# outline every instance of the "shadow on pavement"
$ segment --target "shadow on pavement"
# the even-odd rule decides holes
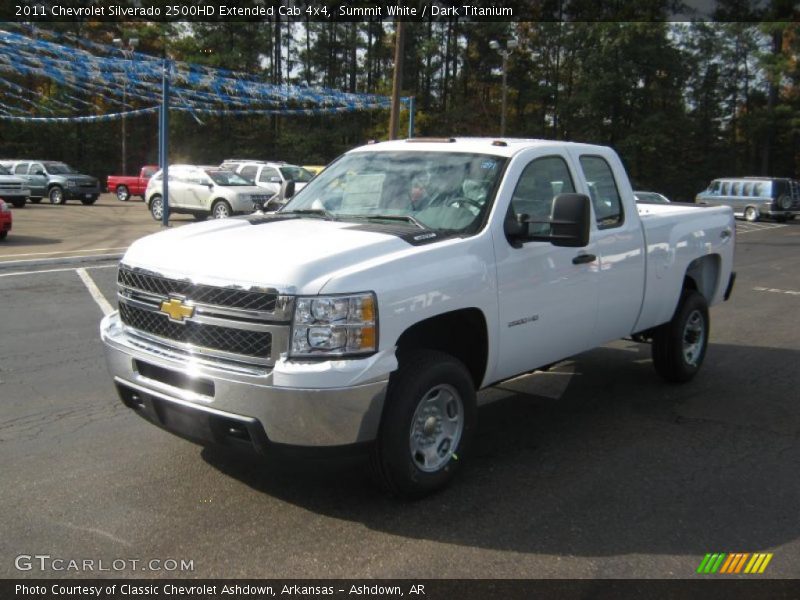
[[[800,410],[797,399],[799,353],[791,350],[711,344],[703,370],[692,383],[675,387],[662,382],[652,369],[648,347],[631,343],[625,348],[601,348],[581,355],[547,373],[501,385],[513,394],[480,409],[477,442],[470,460],[449,489],[417,503],[402,503],[385,497],[365,478],[362,462],[339,460],[309,461],[277,459],[265,463],[206,447],[201,455],[213,467],[255,489],[316,513],[361,524],[371,529],[399,536],[467,546],[530,553],[595,556],[635,553],[701,554],[722,549],[758,550],[791,541],[800,535],[797,507],[800,496]]]

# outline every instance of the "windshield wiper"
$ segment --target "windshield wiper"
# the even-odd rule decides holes
[[[312,215],[321,216],[328,220],[337,220],[337,216],[327,210],[323,209],[298,209],[296,210],[282,210],[278,211],[278,214]]]
[[[401,221],[413,224],[414,225],[423,230],[428,230],[429,228],[414,217],[409,215],[396,215],[392,214],[388,215],[378,214],[371,214],[369,215],[340,215],[341,217],[371,220],[380,220]]]

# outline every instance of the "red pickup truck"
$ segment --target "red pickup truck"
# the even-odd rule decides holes
[[[107,191],[115,194],[120,201],[125,201],[129,200],[131,196],[139,196],[143,199],[150,178],[159,170],[159,166],[150,165],[142,166],[139,176],[121,176],[109,175],[107,179]]]

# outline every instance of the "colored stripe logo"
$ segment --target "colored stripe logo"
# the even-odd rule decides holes
[[[710,553],[705,555],[697,569],[697,574],[762,574],[773,557],[772,553]]]

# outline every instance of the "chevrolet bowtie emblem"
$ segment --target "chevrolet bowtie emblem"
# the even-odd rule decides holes
[[[170,300],[161,302],[160,311],[168,315],[171,321],[183,323],[184,319],[192,317],[194,313],[194,306],[185,304],[180,299],[172,298]]]

